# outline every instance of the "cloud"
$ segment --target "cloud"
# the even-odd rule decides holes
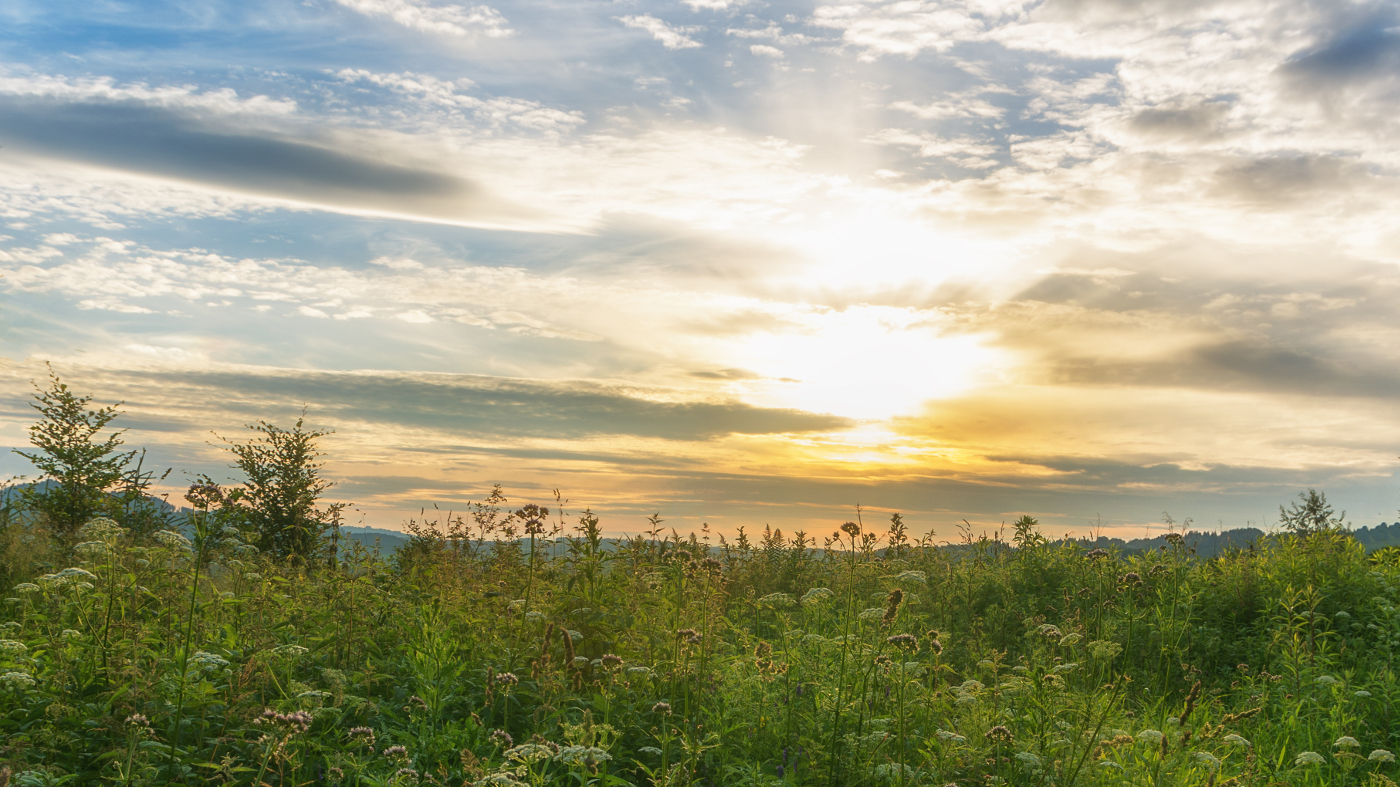
[[[654,39],[662,43],[665,48],[671,50],[678,50],[703,47],[702,43],[690,38],[687,34],[703,29],[698,27],[672,26],[661,20],[648,14],[637,16],[617,17],[627,27],[643,30],[651,34]]]
[[[486,5],[464,6],[456,5],[434,6],[410,0],[334,0],[341,5],[366,16],[387,16],[400,25],[420,32],[458,36],[468,36],[479,33],[494,38],[508,37],[514,33],[500,12]]]
[[[782,50],[772,46],[756,44],[750,46],[751,53],[757,56],[778,59],[784,58],[785,54]]]
[[[127,103],[58,103],[46,100],[16,100],[0,100],[0,133],[9,147],[33,154],[49,156],[279,198],[367,211],[416,214],[439,219],[492,222],[528,218],[534,212],[510,206],[486,194],[481,185],[467,178],[432,169],[398,163],[253,128],[238,130],[223,124],[208,124],[167,108]]]

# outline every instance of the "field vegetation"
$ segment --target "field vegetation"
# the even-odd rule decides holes
[[[0,534],[0,784],[479,785],[814,785],[1392,785],[1400,686],[1393,664],[1400,641],[1400,571],[1387,550],[1369,556],[1316,492],[1291,505],[1291,532],[1205,558],[1177,533],[1158,548],[1132,553],[1045,538],[1027,516],[1004,533],[966,533],[957,545],[913,537],[898,514],[873,522],[861,510],[822,533],[764,531],[732,539],[671,532],[659,516],[634,538],[608,539],[599,518],[559,500],[515,501],[499,488],[461,514],[407,523],[412,541],[389,556],[336,537],[341,510],[324,504],[315,430],[255,424],[245,439],[227,442],[240,484],[194,478],[181,511],[149,502],[151,477],[109,428],[117,410],[92,408],[55,378],[36,395],[35,464],[49,483],[4,496]]]

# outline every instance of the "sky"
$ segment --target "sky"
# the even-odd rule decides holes
[[[879,522],[900,511],[912,531],[950,540],[1031,514],[1052,534],[1139,536],[1189,518],[1197,528],[1266,527],[1302,488],[1317,487],[1358,526],[1396,519],[1400,498],[1400,3],[1368,0],[734,0],[624,1],[264,0],[155,2],[0,0],[0,446],[25,448],[32,390],[52,370],[97,403],[123,402],[124,440],[170,474],[172,500],[196,472],[236,481],[220,438],[244,439],[257,420],[324,428],[325,472],[356,523],[396,529],[423,509],[460,510],[499,482],[510,500],[593,509],[609,532],[638,532],[654,512],[679,531],[778,528],[822,534],[857,515]],[[25,459],[5,451],[0,475],[33,474]]]

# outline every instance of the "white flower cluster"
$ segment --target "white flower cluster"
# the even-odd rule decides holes
[[[800,600],[803,605],[812,605],[824,603],[834,598],[834,593],[830,588],[818,587],[809,590],[802,596]]]
[[[789,608],[794,606],[798,603],[790,594],[778,592],[764,596],[758,599],[758,603],[764,606],[776,608]]]
[[[6,688],[23,690],[34,686],[36,681],[33,677],[26,673],[17,671],[8,671],[0,675],[0,685]]]
[[[575,745],[562,748],[554,757],[554,760],[570,766],[591,766],[612,759],[611,755],[601,748]]]
[[[41,588],[48,590],[70,587],[80,590],[92,589],[93,585],[88,580],[97,580],[97,576],[82,568],[70,567],[56,573],[40,576],[36,581]]]
[[[523,763],[531,763],[550,759],[555,754],[551,747],[541,744],[527,743],[509,749],[504,752],[505,759]]]
[[[109,545],[104,541],[89,541],[77,544],[74,548],[75,553],[88,560],[96,560],[108,556],[111,552]]]
[[[1294,764],[1298,766],[1321,764],[1325,763],[1325,759],[1321,754],[1310,751],[1304,751],[1297,755],[1295,759]]]
[[[24,643],[14,640],[0,639],[0,653],[13,656],[27,652],[27,647]]]
[[[200,670],[205,671],[229,667],[231,662],[216,654],[203,651],[196,651],[189,659],[190,665]]]
[[[193,546],[189,539],[182,534],[171,530],[162,530],[153,534],[154,539],[166,547],[181,550],[187,552],[192,551]]]
[[[85,539],[104,542],[109,545],[114,544],[117,539],[126,534],[126,530],[115,521],[106,517],[98,517],[90,520],[78,530],[78,536]]]
[[[906,570],[895,577],[896,581],[901,583],[908,584],[927,585],[927,576],[926,572],[919,570]]]
[[[967,741],[966,737],[955,732],[940,729],[936,731],[936,736],[940,741],[955,743],[964,743]]]

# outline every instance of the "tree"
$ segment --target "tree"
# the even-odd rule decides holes
[[[1299,500],[1293,503],[1286,509],[1280,505],[1281,524],[1287,529],[1298,535],[1305,536],[1321,532],[1346,530],[1345,511],[1336,515],[1327,500],[1325,494],[1309,487],[1305,492],[1299,492]]]
[[[40,413],[40,420],[29,428],[30,441],[39,451],[35,453],[14,451],[30,461],[41,473],[41,480],[53,483],[36,485],[24,490],[22,497],[25,507],[38,515],[61,547],[67,549],[74,545],[78,529],[93,517],[116,512],[111,492],[136,487],[141,493],[149,483],[149,474],[127,470],[137,451],[121,451],[123,430],[116,430],[102,440],[96,439],[119,414],[120,403],[97,409],[90,409],[91,396],[78,396],[50,369],[50,387],[46,391],[35,384],[33,408]]]
[[[317,440],[333,432],[305,429],[304,418],[297,420],[292,430],[285,430],[264,421],[246,427],[257,435],[244,444],[221,438],[235,457],[234,464],[246,477],[236,501],[242,508],[244,520],[252,531],[258,549],[279,556],[309,559],[325,544],[327,532],[338,525],[343,504],[332,504],[323,508],[318,506],[321,495],[334,484],[319,475],[323,464],[317,461],[321,455],[316,445]]]

